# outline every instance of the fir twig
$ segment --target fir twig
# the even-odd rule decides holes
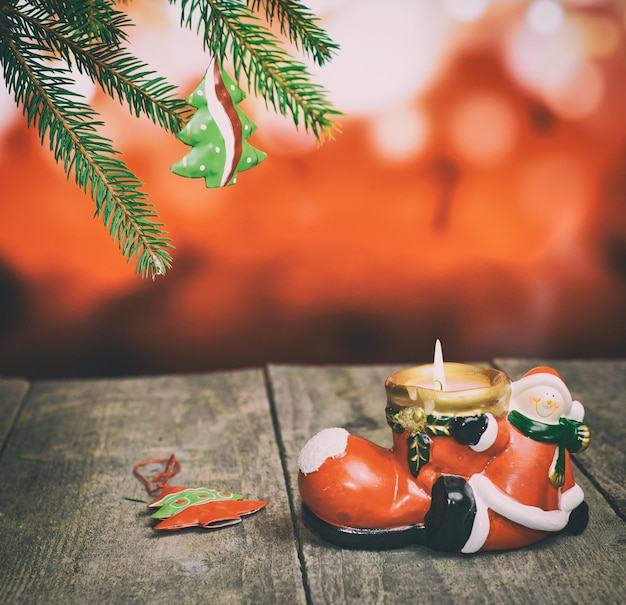
[[[137,258],[137,271],[144,276],[162,274],[171,264],[171,257],[166,249],[172,247],[169,240],[161,230],[162,225],[154,221],[157,217],[153,207],[146,202],[146,195],[140,189],[142,184],[120,159],[115,157],[118,153],[107,139],[99,135],[97,129],[103,124],[96,119],[97,113],[76,93],[68,89],[72,84],[67,67],[53,67],[45,62],[49,51],[44,42],[34,43],[20,13],[4,10],[0,15],[0,58],[9,90],[13,91],[18,105],[23,106],[29,126],[37,127],[42,144],[47,137],[56,161],[62,163],[68,178],[73,174],[76,182],[96,203],[96,216],[100,216],[127,259]],[[21,6],[22,12],[29,14],[28,6]],[[6,26],[10,19],[11,27]]]
[[[108,0],[40,0],[40,4],[46,13],[71,26],[73,32],[79,37],[86,41],[95,40],[102,40],[105,44],[118,45],[128,40],[125,28],[132,24],[125,14],[115,9],[112,2]]]
[[[85,73],[108,94],[128,104],[130,112],[137,116],[144,114],[167,130],[176,133],[184,126],[192,112],[192,108],[183,101],[172,94],[176,88],[161,77],[156,77],[146,64],[133,56],[123,48],[111,43],[89,38],[85,41],[81,30],[75,30],[72,24],[62,21],[52,21],[44,10],[34,7],[30,14],[8,6],[5,13],[15,19],[21,19],[24,27],[32,38],[39,41],[38,45],[42,53],[51,53],[66,61],[70,69],[74,63],[79,73]],[[128,20],[117,19],[117,26],[130,24]]]
[[[310,129],[319,140],[330,135],[335,125],[331,116],[340,114],[326,97],[324,88],[312,82],[307,67],[292,57],[281,45],[279,40],[271,31],[261,24],[258,16],[247,6],[235,0],[181,0],[181,24],[198,31],[203,28],[204,46],[223,63],[228,52],[232,55],[235,77],[239,81],[241,70],[245,74],[250,88],[283,115],[291,114],[297,127],[302,120],[306,129]]]
[[[265,8],[265,17],[271,26],[276,20],[280,25],[280,33],[284,36],[298,48],[313,58],[318,65],[323,65],[332,58],[333,54],[338,51],[339,46],[331,40],[327,33],[317,25],[318,18],[302,4],[294,0],[247,0],[252,11],[259,12],[263,4]]]

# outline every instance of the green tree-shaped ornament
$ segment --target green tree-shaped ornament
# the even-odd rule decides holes
[[[181,176],[195,178],[204,178],[207,187],[219,187],[236,183],[237,173],[254,167],[266,158],[266,154],[252,147],[247,141],[257,127],[241,110],[238,105],[246,96],[217,61],[212,60],[202,80],[186,101],[197,109],[190,121],[177,135],[180,140],[193,148],[182,159],[171,167],[172,172]]]

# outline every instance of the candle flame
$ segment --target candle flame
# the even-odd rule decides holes
[[[443,359],[442,347],[441,343],[438,338],[435,345],[433,376],[435,385],[437,389],[442,391],[446,389],[445,375]]]

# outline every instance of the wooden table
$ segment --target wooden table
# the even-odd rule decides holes
[[[574,396],[584,403],[593,441],[588,450],[576,456],[576,474],[590,508],[590,524],[581,536],[560,535],[525,549],[468,556],[436,552],[419,546],[379,552],[339,549],[323,541],[302,524],[296,477],[298,452],[309,437],[322,428],[341,425],[384,446],[392,442],[384,417],[386,375],[400,367],[301,367],[283,366],[200,375],[94,380],[31,382],[0,378],[0,603],[241,603],[560,603],[626,604],[626,361],[552,362],[562,374]],[[150,499],[131,471],[139,460],[167,457],[174,452],[183,468],[172,484],[215,487],[270,501],[268,507],[231,527],[216,530],[188,529],[177,532],[156,532],[143,501]],[[497,360],[493,362],[515,379],[540,360]]]

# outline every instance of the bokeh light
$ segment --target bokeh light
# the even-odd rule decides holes
[[[476,93],[460,102],[450,121],[450,134],[452,143],[456,150],[472,162],[488,164],[506,160],[516,142],[517,126],[517,116],[507,101],[496,94],[477,91]]]
[[[422,112],[413,105],[405,105],[394,108],[389,111],[380,112],[372,121],[371,132],[375,146],[385,158],[392,160],[403,160],[413,157],[423,149],[427,141],[428,135],[428,124]]]
[[[572,59],[553,66],[553,69],[547,72],[543,90],[545,99],[552,109],[563,117],[575,119],[587,116],[596,111],[602,102],[605,90],[605,84],[604,77],[598,67],[590,61],[579,61]]]
[[[489,0],[444,0],[445,7],[447,12],[452,19],[461,22],[471,22],[476,20],[483,15],[487,8],[488,8]]]
[[[551,35],[557,33],[564,23],[564,14],[562,6],[556,0],[533,0],[527,10],[526,17],[526,21],[530,29],[534,32],[541,35]]]

